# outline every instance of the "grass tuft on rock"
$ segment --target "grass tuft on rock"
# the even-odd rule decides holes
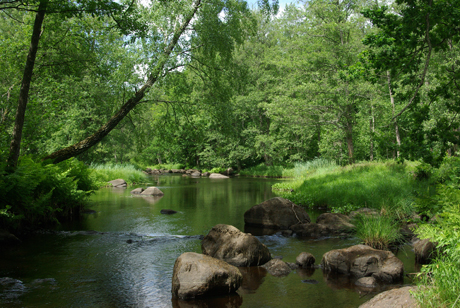
[[[393,217],[384,215],[375,216],[365,215],[358,215],[355,219],[356,233],[356,237],[362,240],[363,243],[376,249],[384,250],[388,250],[391,246],[399,244],[403,241],[403,237],[399,230],[398,224]]]

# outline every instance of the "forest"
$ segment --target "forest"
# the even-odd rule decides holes
[[[420,213],[444,216],[439,225],[421,227],[420,235],[438,240],[450,262],[458,257],[458,217],[460,173],[459,147],[460,133],[460,48],[460,2],[453,0],[307,0],[281,6],[277,0],[259,0],[251,5],[243,0],[119,0],[0,0],[0,229],[30,231],[79,213],[90,194],[104,183],[91,177],[97,165],[127,165],[139,170],[155,166],[171,166],[217,171],[232,168],[238,171],[272,168],[288,169],[315,162],[326,162],[342,168],[373,162],[386,162],[392,175],[398,175],[405,162],[412,166],[411,181],[431,181],[424,199],[406,182],[401,184],[416,201]],[[299,183],[275,186],[303,206],[310,205],[303,177]],[[339,211],[351,210],[357,197],[351,195],[349,203],[333,205],[331,201],[323,201]],[[449,286],[448,304],[457,303],[456,291]],[[392,204],[394,212],[402,204]]]

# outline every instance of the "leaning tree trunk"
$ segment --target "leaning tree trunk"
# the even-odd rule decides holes
[[[46,11],[46,8],[48,4],[48,0],[41,0],[39,6],[34,23],[30,46],[24,70],[19,96],[15,119],[15,124],[13,130],[12,140],[10,145],[9,154],[7,162],[8,169],[11,170],[15,169],[17,165],[19,156],[26,109],[29,96],[29,92],[35,61],[42,29],[42,26]]]
[[[190,14],[185,18],[180,26],[176,28],[172,39],[164,51],[157,64],[153,70],[147,81],[140,90],[137,91],[120,109],[111,119],[92,135],[81,141],[75,144],[55,152],[43,158],[44,160],[51,159],[55,164],[83,153],[99,142],[110,133],[125,116],[141,101],[144,96],[157,80],[162,72],[169,57],[181,36],[196,13],[201,3],[201,0],[195,0],[192,7]]]

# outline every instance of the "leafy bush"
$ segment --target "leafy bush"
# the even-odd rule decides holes
[[[460,157],[445,157],[439,168],[435,170],[433,178],[438,183],[443,183],[451,185],[460,186]]]
[[[124,179],[128,184],[139,183],[143,183],[147,181],[147,177],[141,170],[137,169],[131,164],[112,164],[91,164],[90,166],[91,176],[96,183],[100,186],[106,186],[109,181],[117,179]]]
[[[460,220],[460,190],[443,185],[443,187],[438,187],[438,196],[437,200],[439,209],[435,223],[427,223],[419,227],[416,232],[420,238],[425,239],[427,238],[434,242],[438,242],[437,247],[442,252],[433,263],[422,267],[419,284],[423,286],[430,286],[427,288],[423,288],[423,292],[418,292],[417,297],[422,307],[453,307],[459,303],[460,293]]]
[[[96,187],[90,179],[87,167],[76,159],[71,159],[56,165],[47,163],[36,162],[30,157],[22,157],[15,172],[8,174],[4,171],[4,165],[1,169],[0,186],[0,227],[9,228],[32,228],[58,222],[58,220],[78,213],[83,206],[87,198]]]

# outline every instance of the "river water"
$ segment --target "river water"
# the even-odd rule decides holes
[[[272,197],[271,186],[280,180],[269,179],[235,178],[225,179],[191,178],[174,175],[152,177],[150,186],[157,186],[166,194],[160,198],[131,196],[130,189],[103,188],[92,196],[90,208],[96,212],[87,214],[80,220],[60,226],[59,230],[29,237],[18,247],[3,249],[0,255],[0,307],[267,307],[357,307],[377,293],[355,288],[353,281],[346,277],[335,277],[324,275],[321,269],[292,271],[287,277],[273,277],[263,269],[257,267],[240,269],[244,275],[243,285],[235,296],[192,302],[175,301],[171,297],[171,281],[174,262],[180,254],[191,251],[201,253],[199,235],[206,235],[215,224],[230,224],[244,231],[244,212],[252,206]],[[294,262],[297,255],[304,251],[312,253],[316,258],[316,263],[320,264],[322,255],[329,250],[348,247],[360,243],[356,238],[312,240],[293,237],[287,238],[277,234],[257,237],[270,249],[273,256],[282,256],[285,262]],[[406,273],[414,272],[414,255],[408,246],[397,252],[397,256],[404,262]],[[172,209],[179,213],[172,215],[160,215],[160,209]],[[321,213],[309,212],[313,220]],[[404,284],[411,283],[406,278]]]

